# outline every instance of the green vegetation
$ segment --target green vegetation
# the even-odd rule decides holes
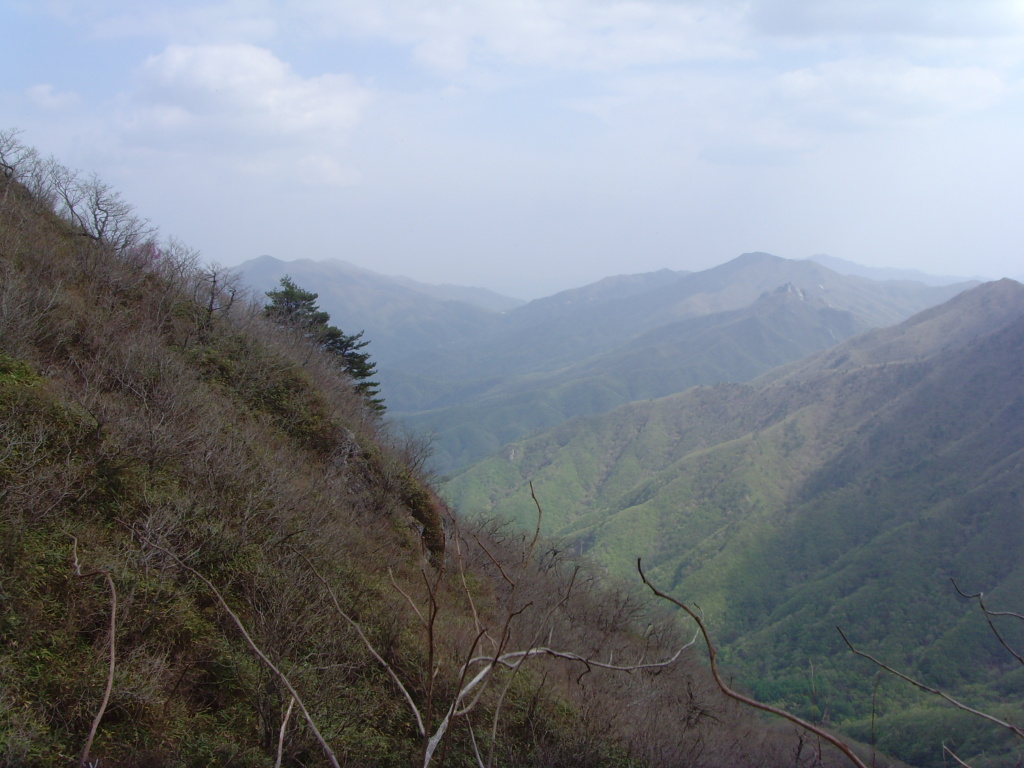
[[[686,274],[667,271],[613,278],[533,302],[479,326],[478,335],[425,344],[419,352],[389,361],[384,375],[392,411],[415,429],[434,435],[436,452],[431,464],[437,472],[453,473],[527,435],[577,416],[601,414],[624,403],[670,395],[694,386],[726,382],[745,382],[774,368],[836,344],[871,327],[896,322],[955,295],[966,286],[936,288],[910,283],[880,283],[839,275],[812,262],[786,260],[762,253],[747,254],[705,272]]]

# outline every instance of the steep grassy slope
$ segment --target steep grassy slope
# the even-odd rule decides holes
[[[871,701],[869,669],[846,658],[835,624],[845,626],[851,638],[930,681],[998,702],[1022,680],[977,616],[952,591],[947,578],[956,577],[969,591],[981,590],[1009,610],[1021,610],[1024,569],[1024,286],[1007,280],[979,287],[895,327],[860,336],[751,386],[727,385],[697,389],[650,403],[634,403],[597,418],[573,420],[544,435],[512,445],[459,475],[447,487],[460,509],[522,517],[526,507],[516,487],[527,477],[558,512],[548,517],[548,531],[602,561],[615,574],[625,578],[635,557],[644,556],[657,580],[674,586],[677,596],[700,603],[726,647],[726,657],[753,682],[761,696],[854,728]],[[938,740],[922,746],[933,731],[905,720],[903,692],[891,688],[879,726],[906,732],[895,748],[922,765],[942,765]],[[989,734],[988,753],[1014,755],[1014,748]]]
[[[286,329],[270,325],[217,271],[200,268],[187,252],[146,240],[119,246],[54,215],[44,182],[31,194],[12,178],[8,164],[0,191],[0,765],[63,766],[86,759],[101,766],[329,765],[328,744],[341,765],[420,766],[436,733],[434,765],[469,766],[483,761],[502,766],[699,766],[790,765],[798,745],[795,735],[748,718],[709,690],[706,675],[689,660],[629,674],[599,669],[593,661],[663,659],[683,643],[672,620],[600,587],[593,575],[550,547],[496,525],[472,526],[447,515],[417,467],[422,454],[390,437],[333,360]],[[471,715],[444,717],[464,686],[502,654],[519,651],[516,661],[483,678]],[[572,660],[523,656],[543,643],[591,659],[590,669]],[[804,749],[801,765],[816,760]]]

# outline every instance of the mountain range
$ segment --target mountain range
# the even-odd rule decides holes
[[[256,291],[258,300],[267,291],[278,287],[281,277],[290,276],[298,286],[319,293],[319,304],[330,313],[334,323],[347,333],[366,331],[366,338],[372,340],[374,360],[383,365],[413,354],[421,348],[448,344],[473,337],[496,320],[501,313],[521,305],[522,301],[503,296],[487,289],[445,285],[429,285],[403,277],[385,276],[340,260],[318,261],[303,259],[285,262],[266,255],[243,263],[237,269],[244,283]]]
[[[966,285],[932,287],[910,282],[880,282],[840,275],[816,264],[756,253],[743,255],[716,268],[696,273],[657,272],[606,285],[598,284],[537,301],[508,313],[481,338],[427,350],[381,372],[397,413],[415,429],[435,436],[435,470],[452,472],[537,429],[552,427],[569,417],[600,413],[629,401],[664,396],[701,383],[742,382],[875,326],[888,325],[960,292]]]
[[[445,487],[456,507],[472,514],[524,519],[531,500],[523,491],[530,482],[546,509],[544,530],[572,550],[602,562],[613,576],[627,579],[641,556],[656,579],[681,599],[699,603],[723,645],[724,656],[764,700],[788,704],[862,735],[869,726],[904,734],[888,747],[913,765],[941,765],[935,722],[962,734],[978,732],[975,722],[953,726],[896,690],[868,713],[872,671],[851,661],[834,626],[926,681],[1000,702],[1024,677],[950,585],[950,578],[1014,612],[1024,606],[1024,287],[1008,279],[974,288],[892,327],[870,331],[746,383],[697,387],[653,401],[629,403],[602,415],[573,419],[537,436],[511,443],[453,478]],[[1014,747],[988,731],[980,745],[991,754],[1015,754]]]
[[[848,760],[802,730],[759,719],[709,679],[704,650],[736,687],[843,735],[872,766],[1011,768],[1024,760],[1012,733],[880,672],[882,663],[1017,724],[1024,678],[1024,574],[1024,286],[1010,280],[977,284],[868,279],[843,262],[793,261],[753,252],[703,272],[662,271],[617,276],[525,304],[481,289],[428,285],[344,264],[255,259],[242,269],[255,294],[238,291],[238,278],[153,233],[110,188],[19,145],[16,132],[0,132],[0,733],[0,765],[471,765],[831,768]],[[381,369],[391,422],[372,406],[337,353],[299,321],[261,312],[262,296],[286,274],[313,292],[345,333],[365,332]],[[432,425],[451,480],[438,487],[423,439],[395,427]],[[706,629],[707,649],[669,604],[684,600]],[[671,600],[641,597],[636,561]]]
[[[572,416],[601,413],[628,401],[668,395],[694,385],[747,380],[871,328],[892,324],[953,296],[971,283],[930,285],[908,280],[881,281],[841,274],[815,262],[782,259],[765,253],[748,253],[704,272],[660,271],[616,276],[520,305],[479,289],[443,288],[380,275],[341,262],[281,261],[265,256],[241,265],[243,279],[260,289],[268,289],[287,273],[300,285],[316,286],[321,305],[343,329],[366,330],[390,415],[433,440],[432,468],[443,474],[454,472],[534,430],[549,428]]]

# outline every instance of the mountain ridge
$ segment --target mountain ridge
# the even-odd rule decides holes
[[[633,398],[660,397],[693,385],[752,378],[869,327],[890,324],[958,293],[964,286],[929,287],[910,283],[883,283],[839,275],[813,262],[788,260],[763,253],[750,253],[703,272],[681,274],[667,271],[636,276],[623,276],[534,302],[505,314],[477,337],[423,349],[416,355],[379,369],[393,415],[436,436],[435,470],[448,474],[515,438],[574,415],[601,412]],[[771,318],[765,309],[770,295],[786,285],[805,300],[804,308]],[[806,309],[808,301],[819,302],[814,313]]]

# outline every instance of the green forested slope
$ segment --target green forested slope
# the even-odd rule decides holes
[[[407,424],[434,437],[434,465],[441,471],[456,470],[533,431],[554,426],[570,417],[602,413],[626,402],[665,396],[702,384],[749,380],[788,361],[800,359],[866,329],[866,324],[853,313],[835,309],[788,283],[762,296],[749,307],[676,321],[637,337],[625,345],[553,373],[496,381],[488,395],[468,404],[437,409],[403,419]]]
[[[834,625],[842,625],[853,639],[928,680],[999,702],[1021,679],[979,619],[951,589],[950,577],[1012,610],[1021,610],[1024,554],[1024,287],[1009,280],[982,286],[901,325],[853,339],[756,385],[704,387],[649,403],[634,403],[597,418],[574,420],[536,438],[513,444],[454,478],[447,488],[460,509],[522,517],[525,507],[516,485],[528,476],[553,510],[548,529],[625,579],[635,557],[643,555],[656,579],[673,586],[676,596],[700,603],[725,647],[727,659],[766,699],[785,702],[837,723],[868,715],[871,670],[847,657]],[[893,688],[885,705],[894,730],[901,728],[900,692]],[[933,744],[920,764],[942,764]],[[909,735],[902,744],[908,756],[917,736]],[[817,693],[812,697],[809,671],[813,665]],[[1007,749],[1001,742],[990,746],[989,753]]]
[[[602,413],[625,402],[668,395],[699,384],[747,380],[870,328],[894,323],[957,294],[965,285],[933,287],[909,282],[879,282],[837,274],[813,262],[788,260],[762,253],[750,253],[703,272],[682,274],[664,270],[644,275],[621,276],[533,302],[502,315],[489,325],[481,325],[479,336],[441,345],[424,345],[419,353],[381,367],[381,380],[388,389],[392,416],[434,439],[433,469],[446,475],[457,471],[509,442],[574,416]]]

